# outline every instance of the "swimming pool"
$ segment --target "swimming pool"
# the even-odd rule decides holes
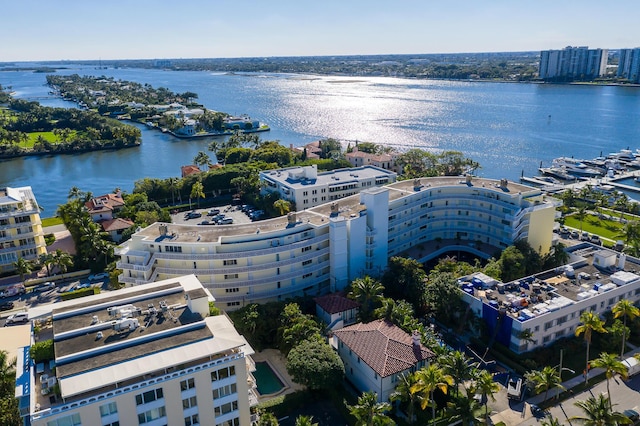
[[[284,388],[284,385],[267,362],[255,362],[256,370],[253,374],[256,380],[258,392],[262,395],[274,394]]]

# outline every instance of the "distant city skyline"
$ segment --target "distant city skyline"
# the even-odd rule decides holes
[[[541,0],[534,2],[495,0],[484,1],[458,0],[436,2],[415,0],[393,3],[376,0],[339,2],[334,0],[319,2],[283,0],[270,2],[255,0],[241,2],[196,0],[184,3],[153,0],[99,2],[76,0],[44,2],[36,0],[23,0],[19,2],[3,2],[0,7],[4,19],[0,29],[0,62],[63,60],[83,60],[300,56],[500,52],[560,49],[569,45],[612,49],[640,47],[640,28],[635,21],[640,13],[640,3],[633,0],[616,0],[606,3],[593,0]]]

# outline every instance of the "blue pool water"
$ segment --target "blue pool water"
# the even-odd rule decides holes
[[[284,388],[284,384],[283,384],[267,362],[256,362],[256,370],[253,374],[256,379],[258,392],[262,395],[274,394]]]

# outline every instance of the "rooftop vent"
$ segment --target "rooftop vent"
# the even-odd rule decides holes
[[[92,320],[91,323],[92,325],[98,323],[99,320],[97,315],[93,315],[95,316],[92,316]]]
[[[96,340],[99,340],[103,338],[103,333],[104,332],[101,331],[97,332],[96,336]]]

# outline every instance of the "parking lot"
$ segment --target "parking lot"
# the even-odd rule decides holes
[[[78,280],[79,279],[61,282],[56,282],[54,287],[48,286],[41,286],[39,291],[30,291],[24,294],[0,299],[0,303],[12,303],[13,306],[9,309],[0,312],[0,327],[5,326],[6,318],[11,315],[19,312],[23,312],[29,308],[53,303],[60,300],[60,294],[82,288],[93,287],[100,287],[102,292],[109,290],[108,283],[108,275],[95,274],[90,281],[88,277]]]
[[[216,226],[215,222],[229,218],[233,220],[232,224],[244,224],[249,223],[252,221],[248,214],[242,210],[242,206],[235,206],[228,205],[218,207],[202,209],[195,209],[189,212],[181,212],[171,215],[172,223],[177,224],[199,225],[206,226]],[[187,216],[191,213],[191,217]],[[207,224],[203,224],[206,220]]]

